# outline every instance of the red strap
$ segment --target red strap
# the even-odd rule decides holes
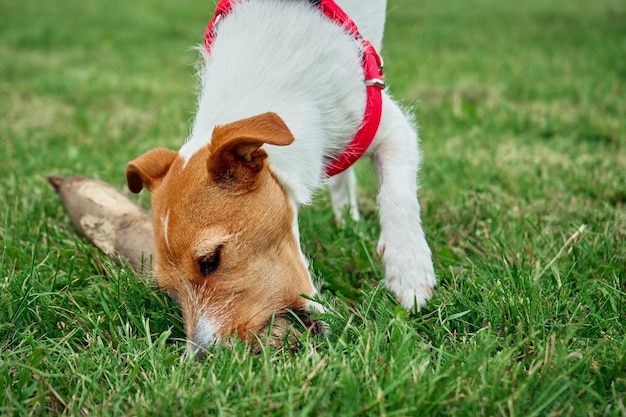
[[[232,9],[233,4],[236,0],[220,0],[217,5],[215,13],[206,30],[204,38],[204,42],[207,53],[209,53],[213,42],[213,40],[216,35],[217,26],[221,19],[225,17]]]
[[[361,39],[358,29],[356,25],[342,9],[336,4],[334,0],[319,0],[319,8],[329,19],[342,26],[356,38]]]
[[[382,62],[379,56],[370,42],[366,40],[362,40],[364,48],[362,65],[364,70],[367,95],[365,111],[362,124],[352,140],[343,152],[330,163],[326,168],[326,176],[331,177],[344,171],[352,165],[362,156],[363,156],[373,141],[377,132],[380,123],[382,112],[382,92],[384,85],[382,70]]]
[[[382,111],[382,91],[385,87],[381,58],[371,43],[360,36],[357,26],[339,6],[332,0],[318,0],[314,2],[326,16],[349,32],[362,45],[362,65],[367,94],[365,111],[362,124],[355,136],[343,153],[330,162],[325,171],[327,176],[331,177],[344,171],[357,161],[367,150],[371,144],[379,127]],[[233,4],[238,0],[219,0],[215,14],[207,28],[204,40],[206,51],[209,53],[217,31],[218,24],[232,9]]]

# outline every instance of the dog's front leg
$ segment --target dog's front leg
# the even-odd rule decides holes
[[[349,208],[350,217],[357,222],[360,217],[357,203],[356,190],[356,178],[353,166],[343,172],[336,175],[330,179],[330,193],[332,205],[336,221],[338,225],[343,225],[344,217],[344,211]]]
[[[417,197],[417,175],[420,159],[417,134],[412,124],[399,107],[389,97],[385,96],[382,119],[374,146],[374,162],[379,180],[379,187],[378,201],[381,230],[378,251],[382,258],[385,270],[384,284],[396,297],[403,307],[414,311],[414,306],[423,307],[431,296],[436,283],[431,257],[431,252],[426,241],[421,224],[419,203]]]

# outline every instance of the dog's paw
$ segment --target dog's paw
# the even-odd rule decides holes
[[[428,285],[415,288],[406,288],[400,285],[399,288],[395,288],[394,285],[393,280],[385,280],[385,285],[394,295],[399,303],[406,309],[412,312],[415,312],[415,306],[417,306],[418,311],[426,306],[427,302],[432,296],[435,285]]]
[[[413,248],[380,243],[378,249],[385,267],[385,274],[384,285],[396,298],[403,307],[410,311],[415,311],[415,306],[419,309],[425,307],[428,301],[432,296],[436,284],[436,280],[430,252],[427,246],[417,251]]]

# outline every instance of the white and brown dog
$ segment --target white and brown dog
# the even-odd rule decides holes
[[[333,208],[338,220],[346,207],[358,219],[354,173],[349,169],[329,179],[327,166],[348,147],[362,123],[369,99],[365,86],[380,85],[379,80],[368,80],[362,65],[364,44],[347,23],[337,25],[336,14],[343,10],[356,23],[363,38],[380,50],[385,17],[386,0],[336,0],[341,10],[332,2],[321,0],[231,0],[210,24],[202,69],[198,112],[189,139],[178,152],[157,148],[128,163],[126,180],[133,193],[147,187],[151,193],[156,249],[155,272],[158,285],[180,302],[191,352],[235,334],[247,340],[264,327],[275,312],[320,308],[308,299],[316,294],[306,259],[301,250],[297,220],[298,206],[310,203],[315,190],[330,182]],[[430,297],[436,282],[430,252],[421,225],[416,181],[419,159],[417,132],[408,117],[381,87],[382,115],[367,153],[372,155],[379,180],[378,200],[381,229],[378,251],[385,266],[385,285],[406,309],[423,306]]]

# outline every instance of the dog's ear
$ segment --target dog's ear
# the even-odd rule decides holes
[[[283,146],[289,145],[294,141],[294,137],[282,119],[275,113],[269,112],[214,128],[209,150],[210,154],[207,163],[207,169],[214,182],[223,188],[236,193],[243,193],[255,189],[260,174],[264,167],[267,153],[260,147],[264,144]]]
[[[130,190],[134,193],[139,193],[144,187],[151,191],[159,185],[169,170],[171,165],[179,153],[163,148],[156,148],[145,153],[127,164],[126,173],[127,184]]]

